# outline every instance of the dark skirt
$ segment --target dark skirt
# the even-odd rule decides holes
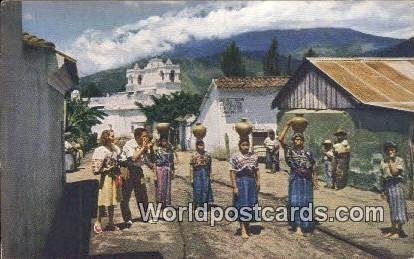
[[[208,168],[204,166],[199,166],[201,167],[194,168],[193,177],[193,201],[196,206],[203,206],[205,202],[206,203],[211,204],[213,201],[213,197],[211,185],[210,181],[209,170]]]
[[[291,173],[289,177],[288,201],[289,217],[289,225],[295,228],[300,227],[304,231],[310,231],[313,229],[314,225],[313,219],[306,213],[304,213],[305,218],[301,219],[300,214],[300,209],[306,207],[310,207],[309,204],[312,204],[312,210],[313,208],[313,186],[311,178],[301,176]],[[300,208],[296,210],[295,209],[294,218],[290,218],[291,216],[291,212],[292,207]]]
[[[272,169],[273,171],[273,166],[275,171],[279,171],[279,152],[274,151],[272,152],[269,151],[269,149],[266,149],[266,169]]]
[[[335,177],[336,187],[340,189],[347,187],[349,169],[350,157],[349,155],[344,155],[336,159]]]
[[[245,207],[253,208],[257,203],[258,205],[258,195],[255,176],[251,176],[243,175],[241,176],[236,174],[236,183],[238,190],[238,194],[233,196],[233,205],[239,212],[239,220],[240,218],[240,210]],[[252,209],[250,213],[244,213],[246,214],[250,214],[254,219],[254,212]]]
[[[403,182],[401,178],[394,177],[384,181],[384,191],[388,201],[390,210],[390,214],[391,222],[395,224],[403,224],[407,222],[407,210],[404,192],[403,186]]]

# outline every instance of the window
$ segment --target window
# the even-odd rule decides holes
[[[170,81],[173,82],[174,82],[175,78],[175,71],[173,70],[171,70],[169,76]]]
[[[132,75],[129,75],[128,79],[129,77],[129,83],[132,84],[133,84],[133,79]]]
[[[162,71],[160,71],[160,75],[162,79],[163,82],[164,80],[164,72]]]
[[[243,106],[244,98],[221,98],[220,101],[220,107],[224,113],[225,115],[238,114],[243,112]]]
[[[142,75],[139,75],[138,78],[138,84],[141,85],[142,81]]]

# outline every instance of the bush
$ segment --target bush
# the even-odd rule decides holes
[[[214,158],[220,161],[225,161],[229,159],[229,157],[227,155],[226,149],[222,147],[215,147],[213,150],[212,154],[211,154],[213,158]]]

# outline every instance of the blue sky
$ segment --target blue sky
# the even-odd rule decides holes
[[[24,1],[23,6],[23,30],[56,43],[57,48],[75,57],[78,61],[78,67],[81,75],[86,75],[102,70],[127,64],[137,59],[157,55],[174,48],[175,44],[182,44],[194,39],[225,38],[242,32],[275,29],[295,29],[321,27],[345,27],[376,35],[400,38],[408,38],[414,36],[414,1],[355,1],[351,2],[329,1],[315,1],[311,2],[295,1],[254,1],[250,2],[222,1],[207,2],[195,1],[152,1],[138,2],[118,1],[82,2]]]

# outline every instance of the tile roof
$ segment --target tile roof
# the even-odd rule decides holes
[[[37,37],[28,33],[24,32],[23,34],[22,32],[22,39],[24,43],[30,46],[34,47],[45,48],[49,49],[53,51],[59,55],[67,59],[72,62],[76,63],[77,62],[76,59],[75,59],[60,51],[56,49],[55,48],[55,44],[53,43]]]
[[[307,60],[330,78],[360,102],[364,104],[414,112],[414,58],[307,58]]]
[[[54,43],[53,43],[37,37],[28,33],[24,32],[23,34],[22,32],[22,38],[25,44],[35,47],[48,48],[55,50],[55,46]]]
[[[221,77],[213,80],[217,88],[278,88],[282,87],[286,84],[290,77],[282,76],[258,76],[256,77]]]

